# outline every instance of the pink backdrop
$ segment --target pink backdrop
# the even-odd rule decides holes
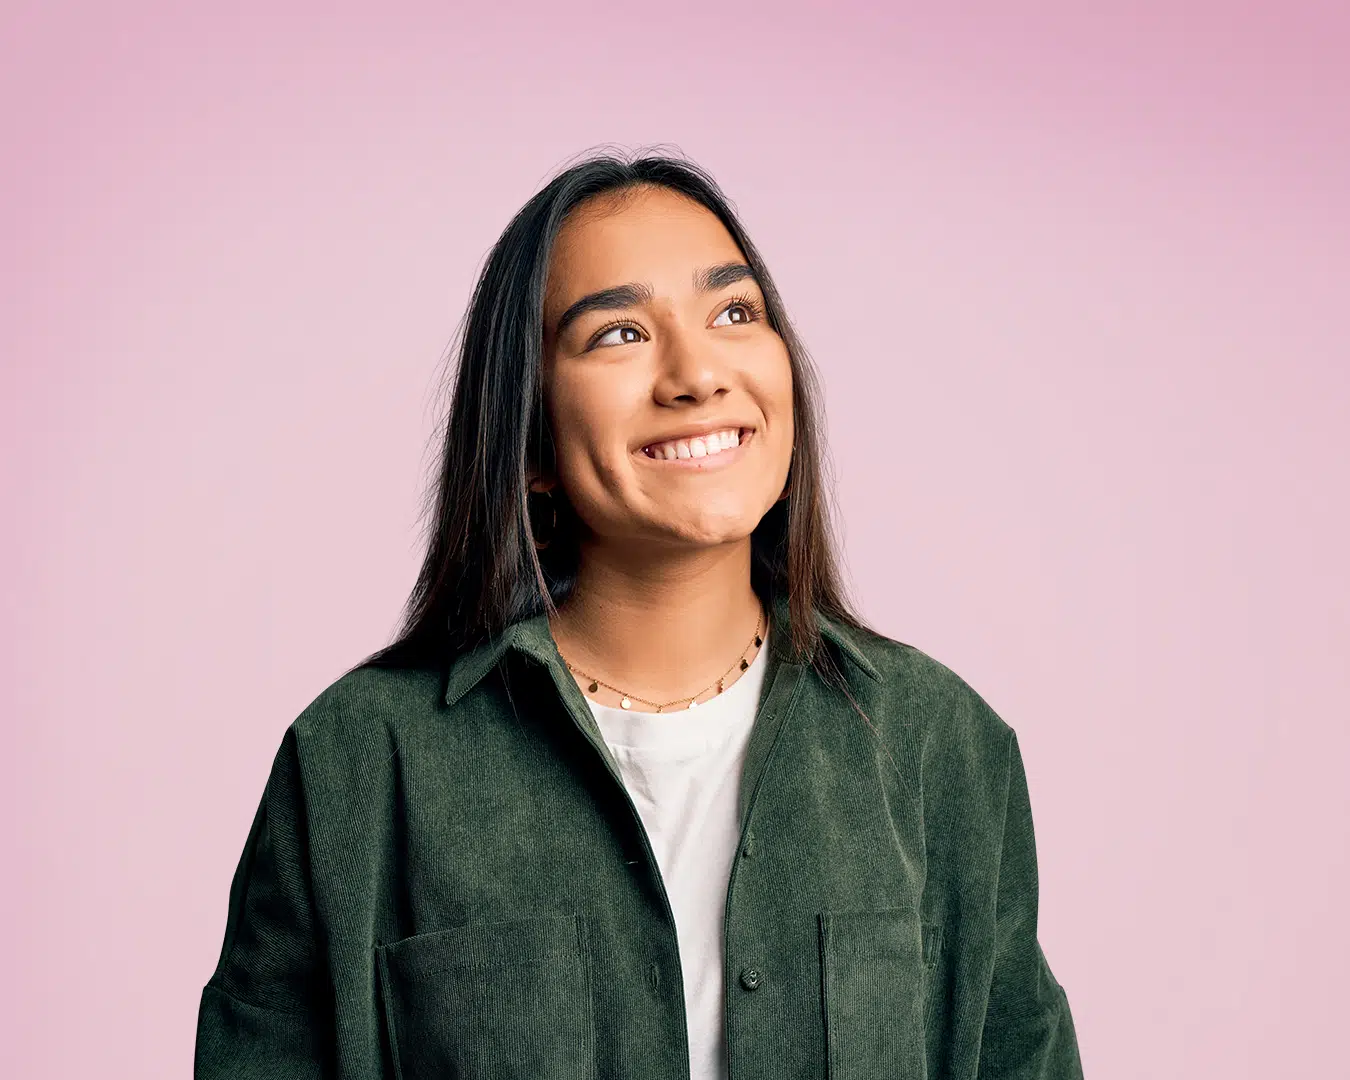
[[[344,668],[386,641],[418,565],[418,499],[438,408],[439,363],[487,250],[510,216],[569,157],[600,143],[677,146],[713,171],[742,210],[823,373],[849,570],[866,616],[962,673],[1021,734],[1042,851],[1042,944],[1075,1010],[1087,1073],[1095,1080],[1343,1075],[1350,793],[1349,437],[1350,22],[1344,5],[1193,3],[944,6],[486,4],[389,7],[279,3],[174,5],[126,0],[116,5],[7,4],[0,20],[4,564],[4,771],[7,952],[0,1071],[15,1078],[188,1076],[198,997],[220,948],[230,878],[283,728]]]

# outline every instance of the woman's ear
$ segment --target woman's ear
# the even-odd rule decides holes
[[[558,503],[552,493],[557,484],[556,478],[536,474],[529,477],[527,491],[527,510],[529,515],[531,532],[534,537],[534,545],[537,551],[544,551],[552,542],[557,532],[558,524]],[[543,509],[546,503],[547,511]]]
[[[790,497],[792,483],[792,464],[790,463],[789,471],[783,491],[775,501],[780,502]],[[795,443],[792,449],[795,458]]]

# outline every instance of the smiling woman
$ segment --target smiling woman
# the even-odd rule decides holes
[[[711,177],[677,158],[596,156],[562,172],[514,217],[492,252],[469,309],[433,503],[429,548],[396,640],[325,688],[286,731],[234,879],[222,956],[201,997],[197,1077],[729,1078],[1080,1078],[1072,1014],[1038,944],[1035,844],[1017,737],[963,679],[919,650],[868,629],[843,597],[826,507],[816,381],[765,264]]]

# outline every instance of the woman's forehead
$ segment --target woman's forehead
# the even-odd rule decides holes
[[[642,282],[679,289],[686,288],[694,270],[714,263],[741,258],[739,247],[718,218],[704,207],[674,192],[659,192],[596,211],[584,206],[585,213],[567,222],[559,234],[550,259],[547,307],[551,315],[559,312],[578,297],[594,291],[632,282]]]

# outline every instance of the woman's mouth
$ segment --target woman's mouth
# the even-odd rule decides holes
[[[639,455],[655,464],[663,466],[682,466],[706,469],[715,464],[727,464],[740,456],[739,452],[754,434],[754,429],[732,427],[694,437],[684,438],[649,444],[641,448]]]

